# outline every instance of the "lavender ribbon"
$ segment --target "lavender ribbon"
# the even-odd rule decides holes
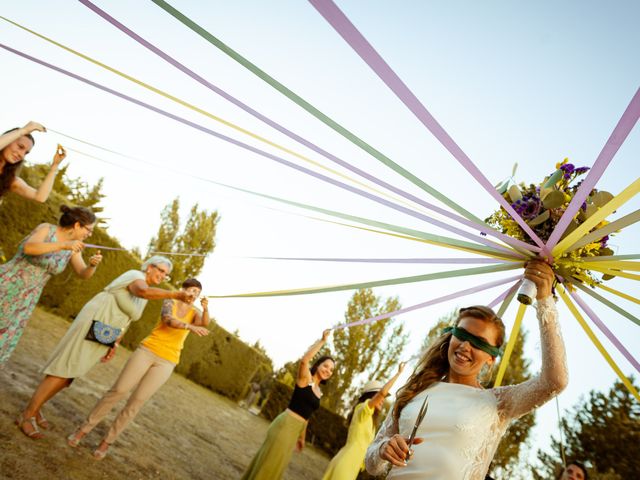
[[[285,135],[337,164],[357,174],[362,177],[426,208],[481,232],[498,238],[508,244],[532,251],[540,251],[536,247],[497,231],[482,222],[476,222],[465,218],[424,200],[381,179],[335,156],[250,107],[220,88],[210,82],[131,30],[116,19],[92,3],[88,0],[78,0],[83,4],[111,24],[161,58],[199,83],[231,103]]]
[[[640,373],[640,363],[637,361],[617,338],[606,326],[576,292],[569,291],[570,294],[575,301],[589,317],[600,330],[614,345],[635,368]]]
[[[404,308],[391,312],[384,313],[370,318],[333,327],[333,330],[336,330],[360,325],[364,325],[405,313],[406,313],[433,305],[449,300],[485,290],[517,280],[521,278],[521,274],[510,278],[495,281],[463,290],[427,301],[419,304]]]
[[[615,128],[608,139],[590,170],[587,176],[580,186],[548,240],[545,247],[550,251],[556,246],[571,221],[576,215],[586,199],[590,195],[592,190],[635,125],[640,115],[640,87],[636,92]]]
[[[430,218],[430,217],[341,182],[294,163],[222,134],[184,118],[178,116],[154,106],[68,71],[5,45],[0,43],[0,47],[15,54],[99,89],[196,129],[229,143],[267,158],[286,166],[348,191],[372,200],[376,202],[439,227],[511,255],[523,256],[497,243],[449,225],[444,222]]]
[[[522,228],[540,248],[544,249],[544,244],[540,238],[495,188],[424,106],[346,16],[331,0],[308,0],[316,9],[371,68],[379,77],[469,173],[486,189],[518,223]]]

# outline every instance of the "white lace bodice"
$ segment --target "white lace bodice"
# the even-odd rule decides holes
[[[541,405],[559,393],[567,384],[567,372],[564,347],[557,319],[557,312],[552,297],[537,302],[536,307],[541,335],[542,367],[539,375],[521,384],[485,390],[464,385],[439,382],[417,395],[401,412],[399,422],[395,421],[391,410],[372,444],[367,448],[366,467],[370,474],[381,475],[390,465],[380,457],[379,451],[394,434],[399,433],[403,436],[409,436],[425,395],[429,394],[429,407],[426,417],[418,431],[418,436],[424,439],[424,443],[414,445],[414,455],[406,467],[391,469],[388,479],[414,480],[483,480],[502,436],[511,422]]]

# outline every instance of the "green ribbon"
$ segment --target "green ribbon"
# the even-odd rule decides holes
[[[382,153],[330,118],[308,102],[282,84],[199,25],[163,0],[151,0],[158,6],[234,60],[242,65],[319,120],[393,170],[468,219],[482,225],[483,221],[399,165]]]
[[[354,290],[365,288],[372,288],[382,286],[397,285],[448,278],[452,278],[511,270],[521,268],[520,264],[501,264],[495,265],[456,270],[452,270],[428,274],[413,276],[395,278],[366,282],[319,287],[301,288],[285,290],[225,295],[209,295],[208,298],[235,298],[289,296],[298,295]]]
[[[627,318],[636,324],[640,326],[640,319],[628,312],[612,302],[576,281],[569,280],[570,283],[590,296],[594,298],[618,313],[623,316]]]
[[[300,208],[324,214],[330,216],[399,233],[421,239],[454,247],[458,247],[473,250],[479,254],[493,256],[516,261],[522,260],[514,255],[510,257],[508,253],[494,248],[470,242],[459,240],[444,236],[431,234],[425,232],[352,215],[311,205],[290,200],[229,185],[211,181],[213,183],[224,186],[228,188],[275,201]]]
[[[467,331],[466,329],[456,326],[444,328],[443,333],[450,333],[461,341],[468,341],[472,346],[485,352],[494,357],[499,356],[501,352],[500,348],[491,344]]]

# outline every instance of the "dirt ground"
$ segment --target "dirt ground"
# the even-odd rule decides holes
[[[232,401],[203,388],[174,373],[170,379],[143,408],[135,420],[111,448],[107,457],[101,461],[93,460],[91,453],[107,430],[107,426],[124,403],[119,404],[107,419],[90,434],[76,450],[66,445],[65,438],[84,418],[100,396],[116,379],[131,352],[122,348],[110,363],[97,365],[85,378],[77,379],[70,388],[60,393],[44,407],[43,412],[53,426],[42,440],[32,440],[23,435],[14,424],[14,420],[25,405],[41,377],[39,369],[69,324],[64,320],[41,310],[37,310],[11,359],[0,372],[0,479],[15,479],[81,480],[90,479],[128,480],[145,479],[238,479],[264,438],[269,422],[239,407]],[[320,479],[329,461],[327,455],[312,447],[308,447],[300,454],[295,453],[285,476],[287,480]]]

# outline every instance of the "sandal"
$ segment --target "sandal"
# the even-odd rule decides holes
[[[39,427],[45,430],[47,430],[51,429],[51,425],[50,423],[44,416],[41,412],[38,412],[35,417],[36,418],[36,422]]]
[[[103,441],[93,453],[93,458],[96,460],[101,460],[105,458],[108,452],[108,450],[111,444],[107,443]],[[104,445],[106,445],[106,447],[104,448],[100,448]]]
[[[74,448],[78,447],[78,446],[86,434],[80,430],[76,430],[71,434],[67,437],[67,443],[70,447]]]
[[[44,436],[40,431],[37,424],[35,417],[26,418],[22,415],[18,416],[15,422],[18,427],[23,434],[32,439],[35,440],[43,438]],[[25,430],[24,425],[26,424],[30,425],[32,431]]]

